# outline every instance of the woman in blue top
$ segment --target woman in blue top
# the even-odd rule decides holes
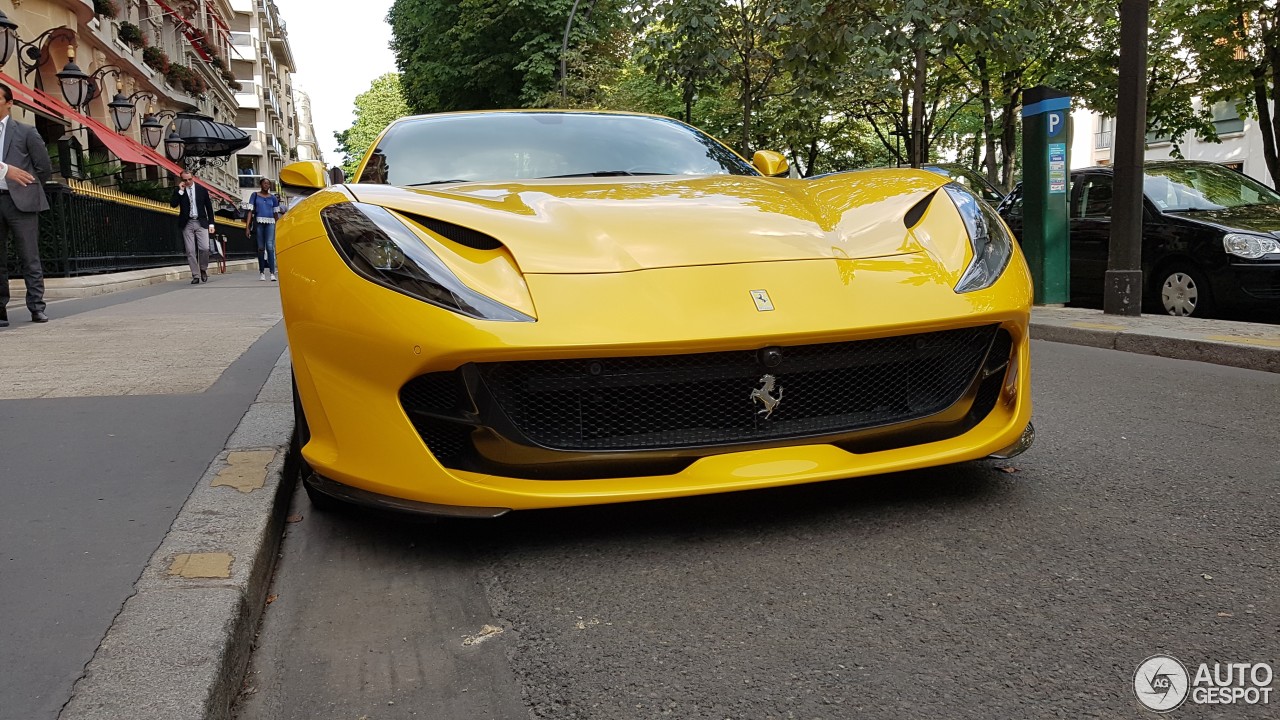
[[[272,181],[264,177],[260,182],[260,190],[250,196],[249,213],[245,232],[256,238],[260,273],[260,280],[265,281],[268,270],[272,281],[276,281],[275,232],[275,221],[281,211],[279,197],[272,193]]]

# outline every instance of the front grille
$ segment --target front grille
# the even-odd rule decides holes
[[[482,364],[477,366],[484,383],[514,427],[539,446],[560,450],[641,450],[714,446],[843,433],[915,420],[939,413],[958,401],[971,384],[995,337],[996,326],[980,327],[862,341],[783,347],[781,363],[771,369],[763,366],[756,350],[648,357],[608,358]],[[759,412],[764,405],[752,399],[752,391],[761,388],[766,373],[775,376],[774,396],[782,399],[768,418]]]

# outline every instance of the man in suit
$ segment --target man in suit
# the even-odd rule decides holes
[[[194,181],[193,174],[188,170],[183,170],[180,183],[174,190],[170,204],[179,207],[179,226],[184,240],[185,250],[192,276],[191,284],[197,284],[208,281],[207,271],[209,259],[209,236],[215,232],[213,207],[208,191]]]
[[[20,123],[10,116],[13,105],[12,90],[0,83],[0,147],[3,151],[0,166],[0,327],[8,327],[7,304],[10,298],[9,281],[6,267],[9,230],[12,229],[24,273],[26,289],[26,304],[34,323],[47,322],[43,274],[38,245],[39,231],[38,213],[50,208],[42,185],[52,178],[52,166],[45,144],[34,127]]]

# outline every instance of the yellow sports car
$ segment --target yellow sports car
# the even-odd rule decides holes
[[[342,501],[436,514],[489,517],[512,510],[643,500],[838,479],[1017,454],[1032,442],[1028,330],[1032,289],[1027,266],[1004,224],[987,204],[935,173],[917,170],[869,170],[808,180],[789,178],[782,155],[760,151],[750,163],[696,128],[664,117],[599,112],[509,111],[414,116],[393,122],[362,161],[352,184],[328,186],[319,163],[289,165],[281,181],[313,192],[281,219],[278,234],[280,288],[295,377],[296,442],[310,499],[318,508]]]

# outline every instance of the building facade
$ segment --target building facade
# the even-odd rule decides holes
[[[298,137],[297,135],[298,160],[313,160],[324,161],[316,136],[311,111],[311,100],[309,94],[300,90],[295,91],[298,123]]]
[[[1189,135],[1180,140],[1178,147],[1185,159],[1209,161],[1224,164],[1274,188],[1275,182],[1268,170],[1264,155],[1262,135],[1257,118],[1241,117],[1236,103],[1219,103],[1209,108],[1220,142],[1206,142]],[[1073,112],[1071,167],[1078,168],[1111,164],[1114,139],[1115,119],[1080,108]],[[1148,160],[1167,159],[1173,157],[1174,145],[1171,138],[1148,135],[1144,158]]]
[[[177,112],[197,112],[229,125],[236,121],[235,79],[228,70],[231,8],[227,0],[0,0],[0,8],[17,27],[12,32],[28,46],[18,48],[3,66],[6,82],[19,90],[19,94],[36,93],[38,102],[26,103],[19,118],[36,123],[46,140],[60,142],[62,156],[74,147],[76,175],[105,176],[110,169],[113,181],[102,184],[137,188],[139,183],[162,181],[165,170],[174,170],[144,151],[118,150],[143,145],[141,123],[149,112],[168,123]],[[92,78],[93,97],[81,107],[67,109],[57,75],[71,61]],[[237,186],[234,167],[222,163],[201,170],[202,178],[234,198]],[[111,103],[119,94],[135,107],[132,122],[122,130],[114,126]],[[118,138],[82,120],[81,114],[102,124]],[[144,158],[155,162],[130,162]],[[54,164],[64,170],[66,162]],[[42,102],[46,95],[55,102]]]
[[[242,200],[246,200],[264,177],[277,182],[281,167],[298,158],[298,124],[292,76],[296,69],[285,25],[273,0],[229,0],[234,16],[231,23],[230,41],[233,49],[232,70],[240,86],[236,96],[238,107],[235,124],[251,136],[251,143],[237,154],[236,167]]]

